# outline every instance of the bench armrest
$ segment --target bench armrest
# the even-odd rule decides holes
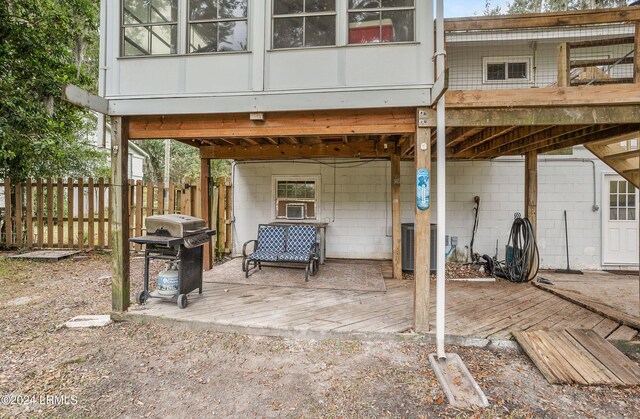
[[[242,249],[242,254],[245,258],[247,256],[246,249],[249,244],[253,242],[255,242],[257,245],[257,240],[250,240],[246,242],[245,242]],[[255,244],[254,246],[254,251],[255,249]]]

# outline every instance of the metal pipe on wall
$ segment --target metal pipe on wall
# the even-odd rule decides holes
[[[436,351],[439,359],[446,358],[444,346],[445,328],[445,264],[446,198],[446,153],[445,144],[446,140],[445,125],[445,100],[443,94],[438,101],[436,118],[437,126],[437,193],[441,198],[437,200],[437,276],[436,317]],[[444,12],[443,0],[437,0],[436,9],[436,69],[438,77],[445,77],[445,68]]]

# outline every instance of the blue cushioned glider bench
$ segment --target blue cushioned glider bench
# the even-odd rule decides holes
[[[290,264],[305,264],[305,282],[307,282],[309,275],[313,276],[317,273],[319,266],[319,247],[317,243],[317,227],[310,225],[291,225],[285,224],[271,225],[259,224],[257,240],[250,240],[243,245],[243,257],[242,268],[247,278],[250,271],[256,268],[262,269],[262,262]],[[254,242],[254,252],[247,254],[247,246]]]

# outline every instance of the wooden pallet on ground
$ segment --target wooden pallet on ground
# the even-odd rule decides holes
[[[629,386],[640,385],[640,367],[611,344],[592,330],[582,329],[566,329],[562,330],[542,330],[513,332],[514,337],[549,382],[555,384],[605,385],[622,386]]]

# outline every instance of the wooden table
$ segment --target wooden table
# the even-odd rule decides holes
[[[326,222],[304,221],[281,220],[268,223],[271,225],[285,224],[290,225],[309,225],[317,227],[319,231],[319,236],[318,238],[320,250],[320,264],[324,264],[325,259],[326,245],[325,236],[326,238],[326,227],[330,224]]]

